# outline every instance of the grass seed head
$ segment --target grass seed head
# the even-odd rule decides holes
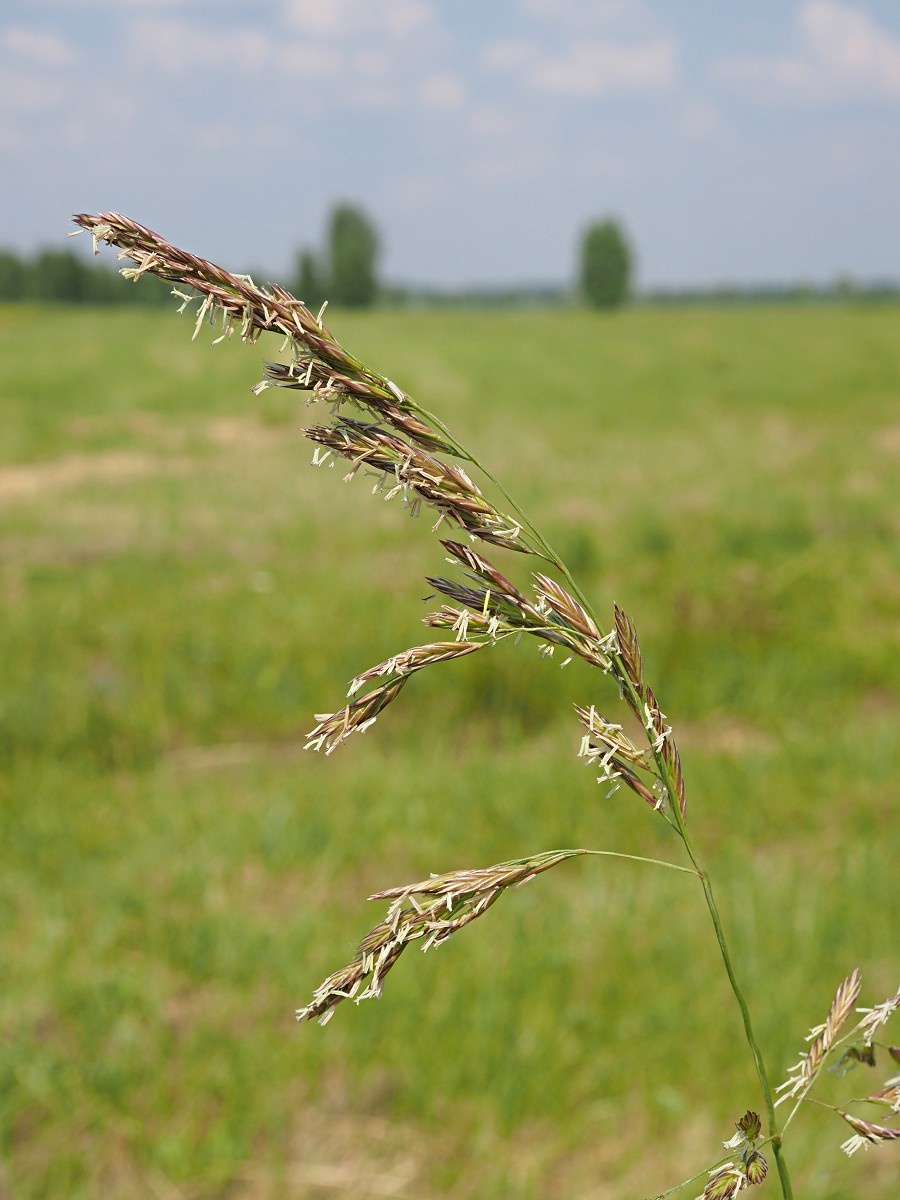
[[[857,1010],[865,1014],[854,1029],[854,1033],[863,1033],[866,1046],[871,1046],[875,1035],[900,1008],[900,989],[880,1004],[870,1009],[863,1009]],[[900,1062],[900,1053],[896,1057]]]
[[[838,1113],[842,1118],[854,1131],[853,1136],[842,1144],[841,1149],[850,1157],[860,1149],[868,1149],[869,1146],[900,1139],[900,1127],[889,1127],[866,1121],[851,1114],[839,1109]]]
[[[643,701],[644,695],[643,662],[636,630],[632,621],[618,605],[614,605],[614,620],[619,654],[626,674],[639,698]]]
[[[408,945],[421,940],[423,951],[437,946],[485,913],[507,889],[519,886],[566,860],[585,853],[581,848],[549,852],[484,868],[456,871],[375,893],[370,899],[388,899],[392,901],[385,918],[369,932],[359,945],[353,959],[331,975],[317,988],[309,1005],[296,1011],[297,1020],[318,1020],[321,1025],[329,1020],[335,1007],[346,998],[356,1002],[381,996],[385,978]]]
[[[812,1029],[808,1038],[813,1042],[809,1050],[792,1069],[787,1080],[774,1090],[782,1093],[775,1106],[792,1097],[802,1097],[807,1094],[820,1070],[827,1054],[834,1042],[840,1029],[849,1016],[858,997],[860,988],[859,969],[854,969],[838,988],[824,1023]]]
[[[400,676],[377,688],[333,714],[316,714],[317,725],[307,734],[304,749],[320,750],[324,747],[329,755],[352,734],[365,732],[375,721],[377,717],[397,696],[407,681],[408,676]]]

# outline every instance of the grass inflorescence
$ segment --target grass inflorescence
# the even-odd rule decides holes
[[[19,962],[8,1064],[16,1137],[5,1148],[15,1178],[53,1179],[66,1195],[100,1171],[213,1184],[281,1157],[298,1179],[323,1156],[353,1153],[325,1143],[297,1161],[288,1125],[267,1107],[272,1094],[355,1070],[359,1120],[377,1083],[366,1047],[376,1035],[396,1120],[474,1122],[493,1151],[469,1153],[442,1189],[517,1190],[491,1131],[543,1121],[545,1157],[528,1157],[532,1180],[568,1161],[571,1181],[603,1150],[603,1171],[621,1175],[641,1127],[635,1107],[627,1134],[597,1098],[638,1092],[673,1133],[667,1159],[632,1177],[631,1189],[665,1186],[708,1155],[716,1129],[690,1131],[687,1113],[711,1113],[724,1130],[729,1109],[752,1098],[752,1080],[717,1078],[709,1062],[738,1057],[717,986],[691,987],[695,1038],[685,1031],[683,963],[713,978],[684,882],[645,871],[632,887],[625,863],[546,876],[443,951],[391,976],[393,999],[328,1028],[329,1043],[274,1034],[286,994],[303,993],[358,924],[357,897],[433,863],[495,861],[598,831],[623,850],[665,849],[627,804],[621,776],[593,795],[593,776],[626,767],[656,800],[643,708],[613,717],[614,684],[595,698],[585,654],[553,671],[572,650],[612,631],[585,626],[581,601],[545,564],[522,581],[490,564],[527,606],[501,599],[499,580],[453,578],[479,594],[480,608],[442,594],[488,641],[451,667],[415,673],[416,706],[399,706],[352,757],[301,762],[308,802],[298,796],[297,730],[341,675],[377,685],[410,666],[409,607],[398,600],[396,580],[434,572],[434,560],[394,533],[390,508],[353,515],[358,498],[296,478],[290,390],[265,391],[249,415],[233,351],[169,350],[164,317],[111,317],[105,337],[129,344],[128,393],[103,383],[103,360],[84,321],[38,313],[18,337],[56,320],[58,341],[73,333],[66,379],[43,382],[40,369],[7,390],[22,451],[9,468],[16,497],[4,511],[11,646],[3,722],[13,793],[30,801],[5,811],[11,889],[30,886],[38,926],[19,901],[7,911],[14,942],[46,927]],[[479,339],[484,319],[403,317],[422,331],[406,346],[387,315],[346,322],[355,342],[394,364],[412,394],[451,394],[482,444],[495,444],[515,494],[540,509],[553,445],[536,473],[514,365],[504,386],[491,373],[499,338],[544,396],[562,380],[576,421],[596,419],[572,366],[643,396],[644,414],[604,401],[606,447],[629,444],[638,416],[658,498],[645,507],[639,461],[611,458],[602,508],[578,510],[596,494],[590,446],[565,449],[573,535],[551,517],[552,543],[579,572],[584,592],[624,596],[643,633],[641,675],[669,698],[653,740],[676,727],[693,819],[724,888],[723,907],[773,1061],[789,1062],[804,1023],[849,957],[888,988],[890,932],[877,904],[889,884],[878,847],[890,781],[896,678],[875,648],[888,632],[890,416],[871,358],[883,315],[791,313],[793,342],[856,397],[852,428],[792,375],[780,321],[765,314],[631,314],[617,325],[615,364],[579,352],[595,324],[549,319],[568,354],[546,380],[526,349],[536,317],[490,318],[490,353]],[[677,428],[650,407],[655,353],[683,395]],[[531,621],[535,645],[556,647],[533,689],[511,646]],[[801,1121],[789,1128],[805,1196],[825,1186]],[[448,1052],[433,1054],[421,1092],[410,1044],[424,1021]],[[706,340],[726,366],[731,397],[693,375]],[[582,704],[589,773],[572,775],[564,754],[578,743],[566,706]],[[865,330],[866,357],[851,371],[818,322],[839,320],[848,361],[855,329]],[[742,353],[751,335],[770,344],[779,384],[761,387],[765,363]],[[146,1128],[112,1127],[112,1113],[133,1111],[141,1090]],[[178,1079],[192,1082],[176,1124],[163,1116]],[[229,1053],[207,1051],[203,1031],[235,1029]],[[214,1100],[228,1081],[241,1080],[241,1113]],[[847,712],[866,728],[873,757],[860,759]],[[854,572],[825,608],[816,599],[850,562]],[[85,467],[56,471],[55,445]],[[261,1058],[274,1066],[264,1088],[252,1081]],[[792,1028],[772,998],[790,991]],[[476,728],[440,745],[464,715]],[[746,409],[744,438],[724,436]],[[77,950],[73,923],[96,933]],[[871,1154],[858,1181],[883,1170]],[[90,389],[73,380],[85,356]],[[44,1048],[37,1058],[23,1049],[36,1034]],[[586,1146],[560,1143],[555,1124]],[[152,1069],[162,1054],[178,1073]],[[473,403],[491,387],[490,411]]]

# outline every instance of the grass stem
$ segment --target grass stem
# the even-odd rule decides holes
[[[698,872],[690,868],[664,860],[618,852],[599,850],[585,850],[584,853],[590,855],[611,857],[650,864],[670,869],[695,876]]]

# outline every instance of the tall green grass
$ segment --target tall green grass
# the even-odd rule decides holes
[[[429,529],[336,472],[309,470],[303,408],[281,393],[249,394],[260,356],[242,346],[189,344],[189,325],[168,314],[7,309],[0,314],[1,538],[0,871],[0,1185],[16,1196],[247,1195],[391,1194],[502,1197],[651,1194],[707,1162],[739,1112],[759,1098],[695,890],[681,877],[628,864],[578,860],[503,902],[457,943],[398,965],[383,1002],[338,1014],[326,1030],[294,1027],[292,1011],[378,917],[360,898],[397,881],[569,844],[665,855],[665,828],[632,796],[606,797],[574,757],[580,737],[569,702],[608,702],[585,672],[500,647],[415,681],[375,729],[326,760],[298,752],[312,712],[337,708],[351,675],[417,639],[425,576],[443,568]],[[640,629],[648,672],[674,725],[685,764],[694,834],[714,870],[770,1068],[780,1078],[851,966],[862,966],[865,997],[879,999],[896,985],[895,886],[900,656],[897,652],[900,341],[894,309],[774,309],[579,314],[338,314],[335,331],[355,352],[453,422],[549,533],[601,610],[623,603]],[[833,1119],[811,1113],[791,1154],[798,1195],[824,1200],[891,1188],[891,1146],[847,1163]]]

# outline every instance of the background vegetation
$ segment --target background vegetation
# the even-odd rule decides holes
[[[581,301],[598,308],[615,308],[628,301],[659,306],[696,304],[722,306],[754,304],[837,303],[859,302],[897,304],[900,299],[900,282],[891,279],[858,281],[844,275],[825,285],[800,281],[757,286],[724,281],[705,288],[636,289],[633,282],[634,254],[622,226],[611,218],[592,223],[582,234],[575,251],[577,261],[572,280],[541,282],[524,282],[495,285],[476,282],[464,288],[413,286],[383,280],[379,267],[381,240],[374,222],[360,206],[341,201],[330,208],[322,247],[303,246],[296,255],[292,279],[275,276],[316,312],[325,300],[338,307],[367,308],[379,304],[391,308],[571,308]],[[85,305],[168,305],[170,289],[148,274],[139,288],[121,278],[110,255],[93,260],[83,239],[71,248],[48,247],[28,255],[0,246],[0,303],[40,302]],[[232,268],[247,271],[261,284],[272,277],[259,266],[232,264]]]
[[[0,310],[1,558],[0,788],[0,1191],[16,1197],[190,1196],[622,1197],[659,1191],[706,1163],[757,1092],[696,889],[672,872],[581,860],[531,884],[437,954],[404,956],[382,1001],[340,1011],[326,1030],[294,1025],[293,1011],[381,915],[363,896],[424,874],[572,844],[665,855],[665,828],[631,795],[606,797],[574,757],[580,738],[569,700],[604,702],[583,673],[502,648],[416,680],[374,730],[327,759],[298,752],[312,712],[334,710],[354,672],[415,641],[425,576],[443,565],[427,527],[331,471],[312,472],[298,424],[312,419],[288,392],[252,397],[260,352],[189,342],[190,325],[168,313],[17,307]],[[693,833],[712,863],[769,1062],[780,1079],[851,966],[862,967],[866,1003],[896,988],[897,717],[900,703],[898,505],[900,350],[895,307],[710,310],[339,315],[334,328],[350,348],[441,413],[512,487],[608,612],[615,598],[636,619],[648,667],[684,756]],[[890,1146],[846,1160],[836,1120],[810,1110],[791,1147],[796,1190],[807,1200],[893,1194],[897,1159]]]
[[[351,308],[368,308],[375,303],[380,290],[377,266],[379,239],[374,224],[362,209],[355,205],[344,202],[333,206],[329,214],[325,248],[317,252],[305,247],[298,256],[296,277],[292,291],[314,311],[327,299],[335,305]]]
[[[611,219],[605,219],[588,226],[581,238],[579,283],[581,295],[588,304],[595,308],[610,309],[619,307],[627,300],[632,283],[633,253],[623,230],[619,223]]]
[[[93,261],[72,249],[44,248],[29,256],[10,249],[0,248],[0,302],[35,302],[86,305],[127,304],[140,306],[170,304],[169,289],[154,277],[146,280],[149,286],[138,288],[123,279],[113,265],[105,262]]]

